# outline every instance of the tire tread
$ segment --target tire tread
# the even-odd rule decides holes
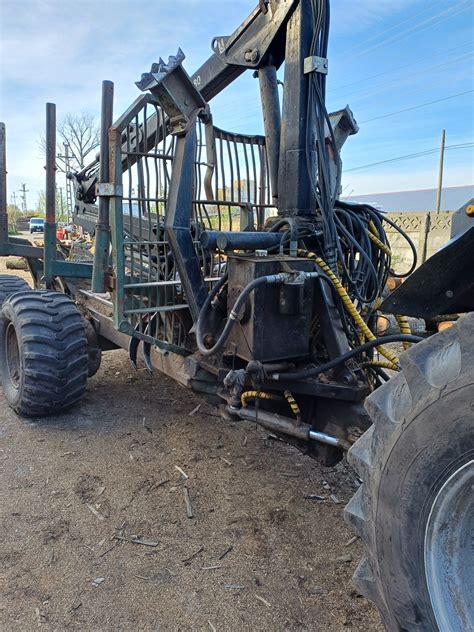
[[[9,404],[21,415],[26,417],[50,415],[61,411],[77,403],[86,391],[88,372],[88,348],[83,321],[80,313],[75,304],[62,293],[45,290],[27,290],[12,295],[5,301],[2,311],[2,315],[13,322],[22,351],[23,364],[21,393],[18,402]],[[2,383],[5,378],[2,367]]]

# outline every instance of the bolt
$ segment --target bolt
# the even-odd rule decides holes
[[[121,321],[119,324],[119,331],[123,333],[128,333],[130,329],[130,325],[128,321]]]
[[[348,386],[354,383],[355,382],[355,378],[353,374],[348,370],[347,370],[342,373],[341,372],[340,378],[343,384],[348,385]]]
[[[453,291],[449,290],[447,290],[446,293],[446,297],[450,299],[453,298],[454,294]]]
[[[254,63],[258,61],[259,57],[259,50],[257,49],[247,49],[245,52],[244,57],[245,61],[252,63]]]
[[[214,345],[215,341],[215,338],[212,336],[213,335],[208,333],[204,335],[203,340],[205,345],[208,346]]]

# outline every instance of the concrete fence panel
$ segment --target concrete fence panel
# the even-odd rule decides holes
[[[418,265],[449,241],[451,232],[452,212],[446,212],[434,213],[436,212],[413,213],[401,212],[399,213],[388,213],[387,216],[399,227],[406,232],[416,246],[418,254]],[[405,239],[393,228],[386,225],[387,234],[393,254],[394,266],[397,272],[402,272],[411,266],[412,258],[411,250]]]

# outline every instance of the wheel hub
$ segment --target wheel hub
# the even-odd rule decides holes
[[[461,632],[474,628],[474,459],[455,471],[442,486],[435,499],[426,525],[424,547],[425,573],[431,604],[439,630],[446,632]]]
[[[6,360],[11,382],[15,389],[19,389],[20,385],[21,364],[20,353],[16,332],[13,323],[9,323],[6,332]]]

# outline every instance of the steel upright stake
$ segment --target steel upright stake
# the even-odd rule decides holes
[[[6,129],[4,123],[0,123],[0,244],[6,244],[8,240],[8,225],[7,202],[6,173]]]
[[[44,280],[47,288],[50,289],[53,283],[53,273],[54,261],[56,258],[56,152],[56,105],[52,103],[46,103],[46,206],[44,232]]]
[[[108,267],[110,242],[110,214],[109,209],[111,192],[105,190],[104,186],[109,183],[109,129],[112,125],[113,119],[113,98],[114,84],[110,81],[102,81],[102,100],[100,146],[99,204],[98,211],[98,216],[95,235],[95,247],[92,286],[92,292],[103,293],[105,290],[105,275]]]

